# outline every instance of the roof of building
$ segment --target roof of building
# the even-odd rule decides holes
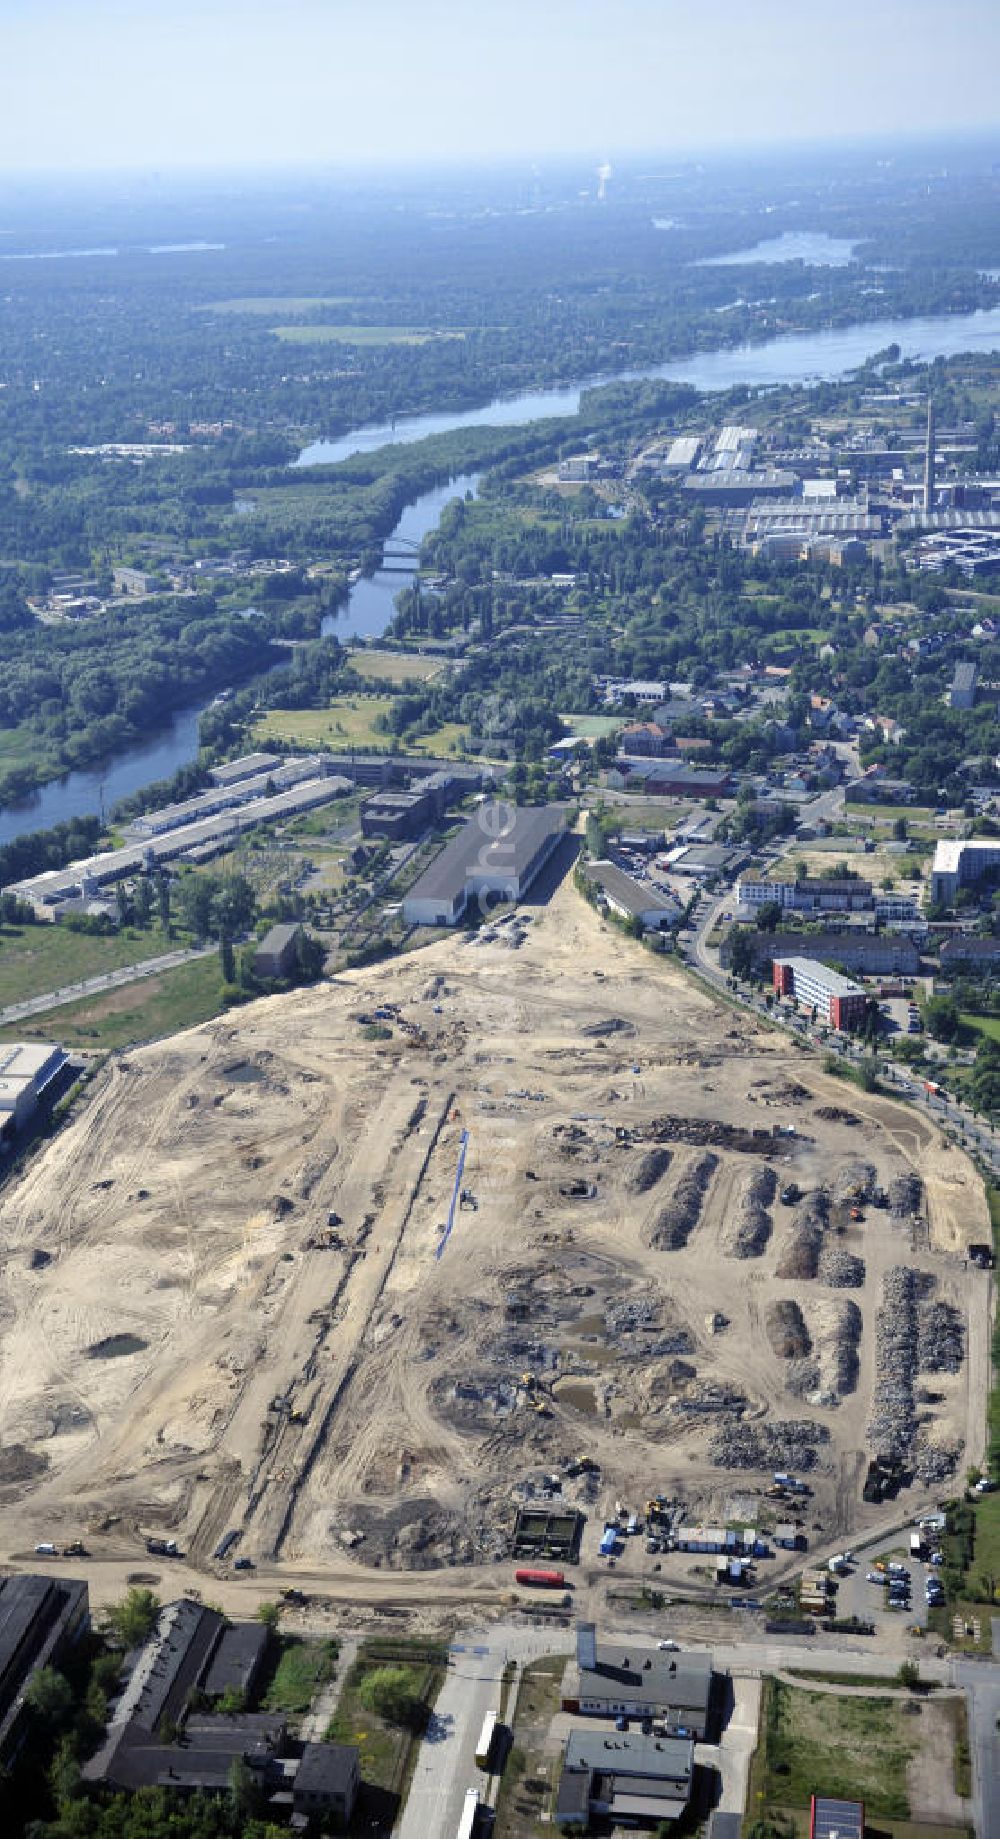
[[[833,996],[865,995],[863,987],[834,969],[818,960],[801,956],[774,958],[775,967],[790,968],[797,983],[800,978],[810,979]]]
[[[736,1813],[715,1811],[712,1816],[709,1829],[709,1839],[740,1839],[742,1822],[742,1816]]]
[[[0,1078],[31,1081],[37,1079],[48,1071],[56,1059],[60,1060],[64,1057],[62,1048],[53,1043],[11,1043],[0,1046]]]
[[[182,1707],[187,1692],[197,1681],[225,1624],[222,1615],[185,1597],[166,1606],[160,1613],[156,1627],[139,1654],[129,1680],[116,1705],[113,1720],[115,1726],[131,1723],[146,1731],[155,1731],[163,1715],[175,1716]]]
[[[517,880],[528,868],[547,839],[563,828],[565,812],[562,806],[518,807],[498,801],[484,803],[447,844],[409,891],[407,899],[454,899],[474,873],[501,875]]]
[[[295,939],[302,928],[299,922],[288,922],[274,924],[257,944],[257,952],[277,955],[283,952]]]
[[[990,853],[1000,856],[1000,838],[941,839],[936,844],[932,867],[932,874],[960,872],[963,856]]]
[[[981,937],[960,934],[947,939],[942,945],[939,953],[942,962],[950,958],[987,961],[1000,957],[1000,937],[993,936]]]
[[[864,1827],[864,1808],[862,1802],[812,1796],[810,1825],[811,1839],[863,1839]]]
[[[269,1638],[268,1628],[259,1623],[238,1623],[224,1630],[203,1683],[204,1689],[212,1697],[229,1691],[245,1691],[251,1683],[267,1649]]]
[[[694,1742],[690,1739],[645,1735],[638,1732],[606,1733],[603,1729],[589,1730],[573,1729],[566,1740],[565,1767],[643,1778],[647,1781],[665,1777],[673,1781],[690,1779],[694,1765]]]
[[[281,1714],[258,1713],[229,1717],[202,1716],[185,1720],[183,1743],[166,1744],[152,1732],[134,1723],[114,1729],[112,1741],[83,1767],[84,1779],[131,1790],[154,1786],[219,1792],[228,1787],[234,1761],[269,1763],[284,1740],[286,1727]]]
[[[243,756],[233,761],[209,769],[209,777],[215,785],[226,785],[263,772],[281,764],[281,756],[261,752]]]
[[[20,1690],[31,1672],[47,1663],[67,1624],[87,1601],[87,1583],[82,1580],[28,1574],[11,1576],[0,1582],[0,1746],[20,1714]]]
[[[588,865],[587,876],[599,885],[612,901],[622,906],[635,918],[649,911],[677,915],[681,912],[678,902],[671,896],[648,884],[638,881],[609,861],[597,861]]]
[[[579,1697],[584,1698],[622,1698],[640,1704],[707,1709],[712,1683],[712,1663],[710,1654],[695,1651],[684,1654],[647,1648],[640,1645],[599,1642],[596,1648],[597,1664],[594,1669],[579,1667]]]
[[[344,1794],[350,1789],[357,1776],[358,1754],[356,1747],[341,1744],[308,1742],[305,1746],[295,1779],[296,1791]]]

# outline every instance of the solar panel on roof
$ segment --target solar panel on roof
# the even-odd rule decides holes
[[[864,1827],[864,1805],[859,1802],[813,1796],[811,1814],[811,1839],[849,1839],[863,1839]]]

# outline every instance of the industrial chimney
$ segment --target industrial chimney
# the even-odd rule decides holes
[[[923,512],[925,516],[931,515],[934,509],[935,499],[935,421],[933,400],[928,400],[924,482]]]

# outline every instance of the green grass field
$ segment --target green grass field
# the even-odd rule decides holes
[[[980,1015],[963,1011],[960,1018],[963,1027],[994,1041],[1000,1042],[1000,1017]]]
[[[378,722],[386,720],[392,707],[392,697],[360,694],[355,697],[337,697],[327,709],[271,710],[257,721],[253,731],[257,743],[280,739],[308,748],[325,747],[334,752],[346,752],[352,749],[394,751],[402,743]],[[466,731],[457,723],[445,723],[429,734],[404,742],[408,750],[425,754],[440,754],[462,749],[467,740]]]
[[[349,751],[352,747],[387,750],[394,744],[389,732],[376,726],[380,717],[387,718],[393,700],[387,696],[359,695],[355,697],[339,697],[327,709],[273,710],[262,716],[254,726],[255,740],[281,739],[311,747],[322,745],[338,751]]]
[[[443,668],[442,659],[413,653],[401,653],[364,647],[349,650],[348,661],[351,669],[359,676],[371,681],[398,685],[408,681],[429,681],[441,674]]]
[[[184,940],[169,940],[159,926],[146,932],[131,929],[108,937],[93,937],[73,932],[62,926],[44,924],[0,929],[0,1008],[42,994],[67,988],[91,977],[179,949]]]
[[[280,325],[270,328],[274,335],[284,342],[296,344],[319,344],[332,342],[366,348],[392,346],[417,346],[444,340],[464,339],[465,333],[459,330],[436,330],[387,325],[309,324],[305,325]]]
[[[0,1031],[1,1040],[57,1040],[69,1049],[111,1050],[159,1038],[195,1025],[221,1012],[221,973],[218,955],[212,955],[94,997],[61,1006]]]
[[[910,1814],[906,1785],[907,1764],[918,1739],[900,1701],[877,1697],[847,1698],[792,1688],[773,1678],[765,1682],[761,1718],[761,1738],[752,1764],[748,1811],[755,1816],[767,1807],[808,1808],[811,1794],[864,1801],[867,1815],[906,1820]]]
[[[560,714],[558,718],[568,732],[586,739],[600,738],[616,733],[633,717],[624,715],[616,716],[607,716],[584,714]]]
[[[281,1656],[263,1701],[265,1709],[295,1715],[305,1715],[319,1687],[334,1679],[339,1648],[335,1640],[308,1640],[283,1636]]]

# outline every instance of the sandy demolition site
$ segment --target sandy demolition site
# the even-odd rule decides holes
[[[809,1475],[815,1516],[835,1537],[872,1517],[861,1491],[872,1448],[894,1455],[929,1486],[978,1453],[985,1391],[988,1278],[964,1266],[963,1247],[987,1235],[984,1195],[970,1164],[916,1115],[829,1078],[787,1039],[708,1001],[688,979],[603,924],[567,881],[531,918],[519,949],[502,925],[487,944],[456,937],[313,991],[273,999],[110,1063],[84,1109],[0,1203],[0,1493],[9,1552],[111,1529],[124,1556],[149,1532],[175,1537],[196,1565],[207,1565],[226,1530],[240,1529],[239,1552],[294,1568],[507,1566],[516,1503],[583,1454],[599,1468],[565,1480],[565,1497],[596,1515],[615,1498],[668,1494],[703,1519],[766,1487],[775,1468]],[[450,1238],[439,1253],[464,1143],[465,1159]],[[782,1205],[780,1189],[795,1181],[803,1199]]]

